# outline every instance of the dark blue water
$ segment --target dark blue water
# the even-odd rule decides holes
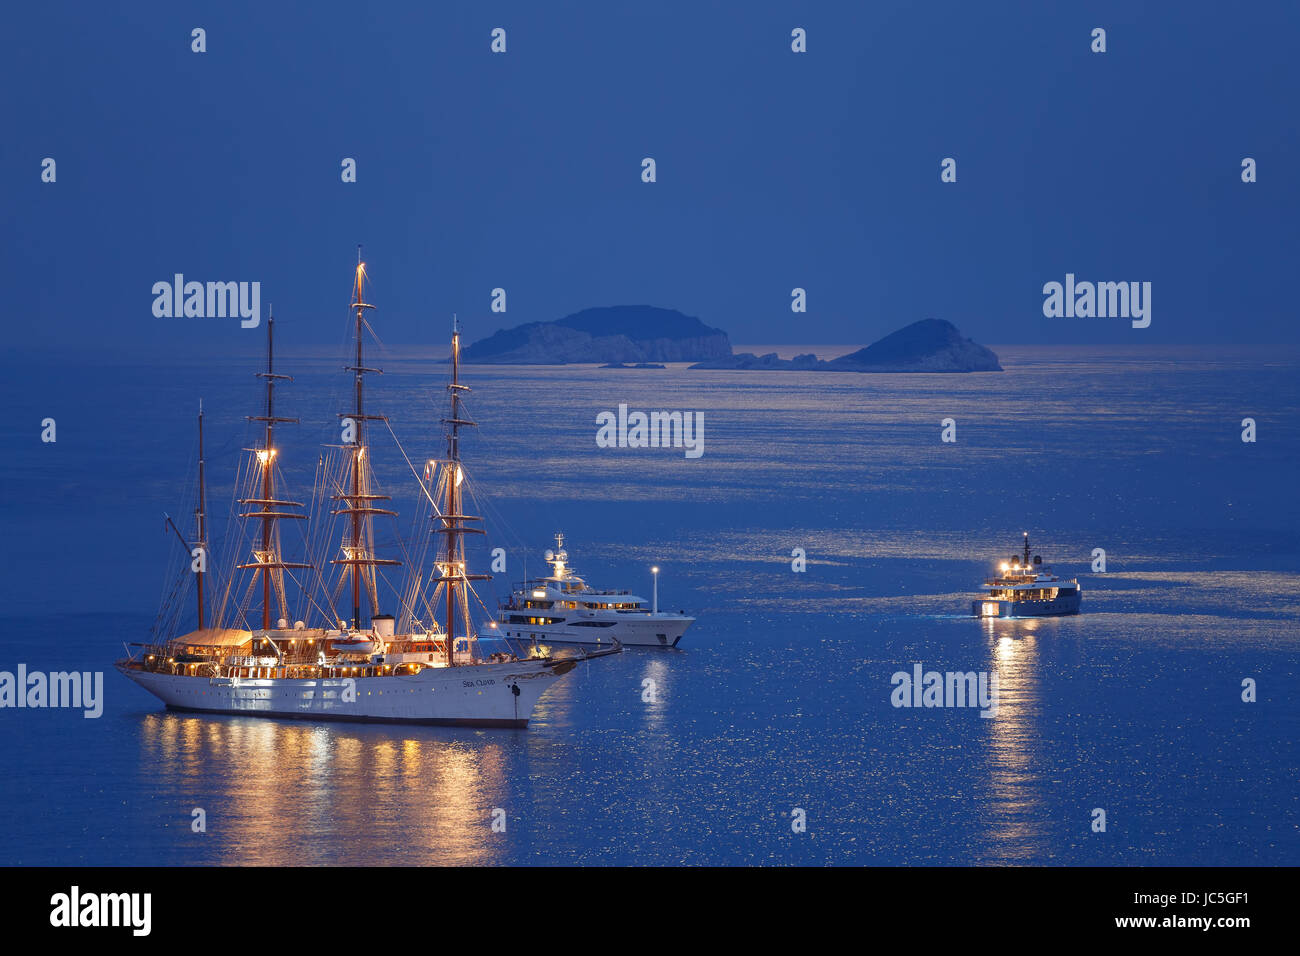
[[[409,729],[174,715],[110,670],[124,643],[148,636],[177,546],[160,514],[185,515],[194,448],[192,410],[201,393],[209,413],[210,507],[225,513],[236,456],[253,441],[240,416],[256,413],[257,387],[236,357],[204,357],[183,365],[31,356],[6,385],[3,521],[6,626],[0,636],[0,669],[104,669],[107,702],[98,721],[71,711],[0,710],[0,863],[896,863],[1243,864],[1299,862],[1300,507],[1293,490],[1300,457],[1300,353],[1273,349],[1002,349],[1003,375],[902,376],[571,369],[470,369],[470,410],[483,426],[464,454],[491,525],[485,546],[510,548],[510,571],[482,591],[488,603],[528,569],[562,529],[577,568],[596,583],[650,591],[649,565],[659,564],[661,604],[699,614],[678,652],[631,652],[582,666],[545,696],[528,731]],[[1058,570],[1084,584],[1084,615],[1054,621],[981,621],[964,616],[979,581],[1017,548],[1023,529]],[[304,419],[280,441],[287,481],[307,484],[347,396],[338,358],[286,356],[283,409]],[[442,368],[421,351],[391,349],[373,391],[414,462],[437,455]],[[595,414],[618,405],[704,411],[705,455],[595,447]],[[997,672],[1001,705],[992,720],[973,709],[891,707],[891,675],[918,662],[928,669]],[[405,460],[376,441],[379,478],[404,512],[388,543],[412,539],[413,483]],[[39,421],[56,417],[58,443],[39,442]],[[940,443],[940,419],[957,419],[957,444]],[[1090,573],[1092,549],[1107,550],[1107,573]],[[1257,420],[1258,442],[1240,441],[1243,417]],[[206,810],[207,832],[190,831],[193,808]],[[807,572],[791,572],[794,547],[806,549]],[[1244,678],[1257,681],[1258,701],[1241,701]],[[493,808],[506,811],[506,833],[491,831]],[[1094,808],[1106,810],[1106,832],[1091,832]],[[793,809],[806,812],[807,832],[791,831]]]

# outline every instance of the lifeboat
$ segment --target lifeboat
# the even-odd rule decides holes
[[[362,634],[353,634],[346,637],[336,639],[331,642],[335,651],[341,653],[367,655],[382,652],[382,643],[375,638]]]

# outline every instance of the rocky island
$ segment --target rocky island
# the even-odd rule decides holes
[[[995,353],[963,336],[955,326],[945,320],[925,319],[914,323],[881,339],[874,344],[832,360],[822,360],[810,352],[785,361],[774,353],[758,356],[751,353],[732,354],[724,358],[707,360],[691,365],[692,369],[740,369],[880,372],[962,372],[1003,371]]]
[[[464,348],[461,359],[466,363],[520,365],[598,364],[609,369],[656,369],[666,362],[692,362],[691,369],[892,372],[973,372],[1002,370],[995,353],[965,337],[949,321],[934,319],[919,320],[862,349],[829,361],[810,353],[783,360],[774,353],[758,356],[751,353],[734,354],[727,334],[679,311],[648,306],[615,306],[586,309],[555,321],[529,323],[501,330]]]
[[[606,363],[616,367],[627,364],[644,367],[649,363],[706,361],[731,357],[732,349],[727,334],[679,311],[648,306],[618,306],[587,309],[552,322],[535,322],[500,331],[463,349],[462,362],[482,364],[537,364]]]

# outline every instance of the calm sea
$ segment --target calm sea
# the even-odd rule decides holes
[[[507,548],[509,569],[481,591],[488,606],[540,562],[556,530],[589,582],[650,593],[650,565],[660,566],[660,604],[699,616],[677,651],[634,651],[581,666],[547,693],[527,731],[352,726],[172,714],[110,669],[126,643],[147,637],[179,545],[163,524],[164,511],[186,526],[195,453],[193,414],[201,395],[207,409],[209,500],[218,534],[226,532],[235,459],[256,440],[242,416],[258,413],[259,387],[238,355],[167,363],[26,355],[7,383],[0,521],[5,550],[0,669],[104,671],[105,714],[94,720],[73,711],[0,710],[0,864],[997,864],[1300,864],[1300,624],[1300,496],[1300,354],[1294,349],[998,348],[1005,374],[950,376],[471,367],[469,410],[482,426],[463,451],[489,529],[476,560],[486,570],[488,548]],[[321,443],[333,441],[349,396],[342,355],[296,355],[286,346],[278,412],[303,419],[279,436],[286,482],[309,495]],[[1026,529],[1043,558],[1084,586],[1084,614],[1060,620],[981,621],[966,616],[970,599],[992,566],[1015,552]],[[445,369],[427,349],[380,352],[370,400],[386,414],[412,463],[438,456]],[[705,451],[597,448],[595,415],[619,407],[703,411]],[[891,675],[920,663],[927,670],[997,673],[999,710],[893,707]],[[403,513],[381,541],[394,547],[428,531],[410,524],[416,492],[408,463],[384,431],[374,440],[379,479]],[[41,443],[39,422],[56,419],[57,442]],[[954,419],[957,442],[940,442],[941,420]],[[1256,421],[1257,442],[1241,441],[1245,417]],[[1105,549],[1106,573],[1092,572],[1093,550]],[[192,832],[194,809],[204,809],[206,832]],[[806,572],[791,570],[795,548],[806,554]]]

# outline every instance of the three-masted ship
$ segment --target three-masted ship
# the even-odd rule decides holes
[[[365,313],[375,307],[364,301],[365,265],[358,260],[351,306],[355,319],[353,407],[339,415],[343,441],[330,455],[337,468],[325,482],[314,515],[282,492],[277,476],[276,426],[297,421],[277,414],[274,389],[291,378],[274,371],[274,319],[267,321],[267,354],[264,413],[248,418],[262,427],[258,447],[249,450],[238,519],[247,523],[251,558],[234,565],[248,581],[242,601],[234,591],[238,574],[229,574],[214,611],[209,576],[202,409],[199,414],[198,486],[195,541],[187,541],[169,517],[168,522],[191,556],[197,602],[197,629],[177,636],[158,634],[116,665],[119,671],[175,710],[285,718],[513,727],[527,727],[537,701],[551,684],[582,661],[619,651],[619,647],[575,657],[551,657],[533,646],[527,654],[509,648],[482,655],[474,624],[472,583],[491,576],[468,573],[465,536],[482,533],[479,517],[465,513],[463,486],[467,480],[460,455],[461,430],[475,425],[465,412],[459,372],[460,333],[453,323],[445,459],[430,461],[420,479],[421,493],[431,508],[436,542],[432,573],[411,567],[400,595],[401,619],[381,612],[377,574],[403,562],[376,555],[374,519],[396,515],[374,486],[367,426],[388,420],[367,410],[364,400],[364,377],[380,371],[364,364]],[[325,509],[344,527],[336,558],[315,563],[286,560],[280,530],[281,522],[325,523]],[[291,620],[287,591],[296,583],[320,625]],[[341,618],[338,607],[346,590],[351,617]],[[260,627],[249,627],[259,593]]]

